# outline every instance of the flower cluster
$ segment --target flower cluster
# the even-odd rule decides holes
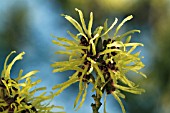
[[[132,53],[137,46],[144,46],[140,43],[130,43],[131,38],[131,34],[141,31],[137,30],[131,30],[121,35],[117,35],[120,29],[126,21],[130,20],[134,17],[131,15],[125,18],[117,27],[114,32],[113,36],[109,36],[109,31],[115,26],[118,21],[117,17],[112,24],[108,29],[107,22],[109,20],[106,20],[103,26],[97,27],[92,33],[93,15],[92,11],[90,14],[90,18],[87,28],[86,26],[83,14],[78,8],[74,9],[79,13],[81,25],[74,19],[70,16],[66,15],[62,15],[78,30],[79,33],[75,35],[68,30],[68,34],[75,40],[68,40],[67,38],[55,37],[59,40],[53,40],[53,43],[64,47],[67,51],[57,51],[56,54],[64,54],[69,55],[68,61],[55,62],[52,65],[54,68],[53,72],[60,72],[68,70],[75,70],[75,73],[69,77],[69,80],[53,87],[53,89],[60,89],[54,94],[56,95],[60,94],[63,90],[69,86],[74,83],[79,82],[79,92],[75,101],[74,108],[76,106],[81,96],[83,97],[77,109],[81,107],[85,99],[87,92],[88,85],[89,83],[93,85],[92,91],[95,91],[101,98],[105,91],[108,94],[112,94],[119,103],[122,109],[123,113],[125,113],[125,110],[120,98],[125,98],[125,95],[121,91],[121,90],[132,93],[137,94],[141,94],[145,90],[137,87],[139,86],[127,78],[126,73],[130,71],[133,71],[145,77],[147,77],[141,72],[138,71],[145,66],[140,59],[140,52],[133,54]],[[126,38],[124,42],[121,39]],[[94,70],[95,74],[91,74]],[[131,49],[127,49],[128,46]]]
[[[44,102],[48,100],[52,100],[54,96],[53,94],[46,96],[46,92],[44,92],[38,96],[35,97],[34,94],[38,91],[42,91],[46,89],[46,87],[34,88],[36,89],[31,90],[31,88],[35,86],[42,81],[40,80],[38,80],[34,82],[31,81],[31,76],[32,76],[38,72],[39,71],[32,71],[22,76],[23,70],[20,70],[18,77],[14,79],[10,77],[10,71],[14,63],[18,60],[22,59],[22,57],[25,53],[23,52],[16,56],[8,66],[7,64],[8,60],[11,55],[12,54],[16,52],[14,51],[7,56],[7,57],[4,64],[4,68],[1,74],[0,79],[0,112],[3,113],[48,113],[53,113],[51,110],[54,108],[63,108],[60,106],[49,105],[49,103],[45,104],[42,104],[42,102]],[[25,82],[20,82],[23,81]]]

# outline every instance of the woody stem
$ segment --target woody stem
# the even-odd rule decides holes
[[[100,113],[98,111],[100,107],[102,104],[100,101],[101,97],[100,95],[96,93],[96,95],[94,94],[92,95],[92,99],[93,98],[95,103],[92,103],[91,105],[93,112],[94,113]]]

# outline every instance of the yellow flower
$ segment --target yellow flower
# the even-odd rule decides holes
[[[60,94],[62,91],[74,83],[79,82],[79,92],[75,101],[74,108],[76,106],[81,96],[83,97],[78,107],[79,110],[85,100],[87,91],[88,83],[93,85],[92,93],[95,91],[97,96],[101,98],[104,92],[108,94],[112,94],[119,103],[122,109],[123,113],[125,113],[125,110],[120,98],[125,98],[125,95],[121,93],[121,90],[132,93],[136,94],[140,94],[146,90],[137,87],[140,87],[134,83],[127,78],[126,73],[132,71],[142,75],[142,76],[147,77],[141,72],[138,71],[145,66],[141,61],[140,56],[140,52],[133,54],[132,53],[137,46],[144,46],[140,43],[130,43],[131,38],[131,34],[141,31],[137,30],[132,30],[125,33],[121,35],[118,35],[119,30],[125,23],[134,17],[131,15],[125,18],[117,27],[114,32],[113,36],[109,36],[108,32],[109,33],[118,21],[117,17],[108,29],[107,22],[108,20],[105,21],[104,26],[98,26],[93,33],[91,30],[93,22],[93,12],[90,13],[90,19],[87,28],[84,20],[83,13],[78,8],[74,9],[79,13],[80,21],[81,21],[81,25],[74,19],[70,16],[66,15],[62,15],[80,32],[75,35],[68,31],[69,35],[75,40],[69,40],[65,38],[56,37],[59,41],[53,40],[53,43],[59,46],[63,46],[67,51],[57,51],[56,54],[64,54],[69,55],[68,61],[55,62],[50,66],[54,67],[53,72],[60,72],[68,70],[73,70],[77,71],[69,78],[69,80],[61,84],[54,86],[53,89],[60,89],[54,94],[56,95]],[[126,38],[124,42],[121,39]],[[92,74],[93,70],[95,73],[94,75]],[[131,49],[127,49],[128,46]]]
[[[44,90],[47,88],[45,87],[36,88],[33,90],[30,89],[35,86],[42,81],[40,80],[38,80],[34,82],[31,81],[31,77],[39,71],[35,70],[23,75],[22,76],[23,70],[20,70],[20,71],[17,78],[14,79],[10,77],[10,72],[13,65],[17,60],[20,60],[24,57],[22,57],[25,53],[23,52],[16,56],[12,61],[12,62],[7,65],[8,60],[10,56],[14,53],[16,53],[17,52],[13,51],[7,57],[4,64],[4,68],[1,74],[0,79],[0,112],[5,113],[40,113],[38,112],[50,113],[53,108],[63,108],[60,106],[56,106],[52,105],[50,106],[47,104],[42,104],[42,102],[44,102],[47,100],[52,100],[54,96],[53,95],[53,94],[46,96],[46,92],[44,92],[38,96],[35,97],[34,94],[38,91]],[[21,80],[23,81],[25,82],[21,82]]]

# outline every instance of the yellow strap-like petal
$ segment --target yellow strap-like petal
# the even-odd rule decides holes
[[[132,19],[134,17],[131,15],[127,17],[118,25],[118,28],[117,26],[116,30],[114,34],[114,36],[115,38],[118,32],[125,22]]]
[[[13,60],[8,66],[5,73],[5,77],[10,78],[10,71],[13,65],[17,60],[21,60],[23,57],[22,56],[26,53],[24,52],[21,53],[14,58]],[[10,55],[11,55],[11,54],[10,53]]]
[[[88,33],[84,19],[82,11],[76,8],[74,9],[77,11],[78,11],[81,23],[82,23],[82,26],[86,34]]]
[[[7,67],[7,63],[10,56],[14,53],[16,53],[16,51],[12,51],[6,58],[4,64],[4,70],[2,71],[1,76],[5,76],[5,74]]]
[[[91,33],[92,35],[91,31],[93,23],[93,13],[91,11],[90,16],[90,18],[88,26],[88,35],[91,39]]]
[[[20,80],[27,78],[37,73],[39,71],[36,70],[34,71],[32,71],[21,77]]]

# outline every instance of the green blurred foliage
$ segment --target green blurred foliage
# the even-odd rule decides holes
[[[10,7],[7,11],[2,11],[1,14],[2,18],[1,19],[2,24],[3,22],[2,30],[0,32],[0,39],[1,37],[0,44],[0,50],[6,53],[9,53],[11,51],[16,50],[16,51],[23,47],[25,44],[24,42],[28,41],[26,37],[27,37],[27,19],[27,12],[28,14],[27,7],[25,6],[20,6],[18,3],[17,7],[14,5]],[[6,18],[2,17],[4,16],[8,18]]]

